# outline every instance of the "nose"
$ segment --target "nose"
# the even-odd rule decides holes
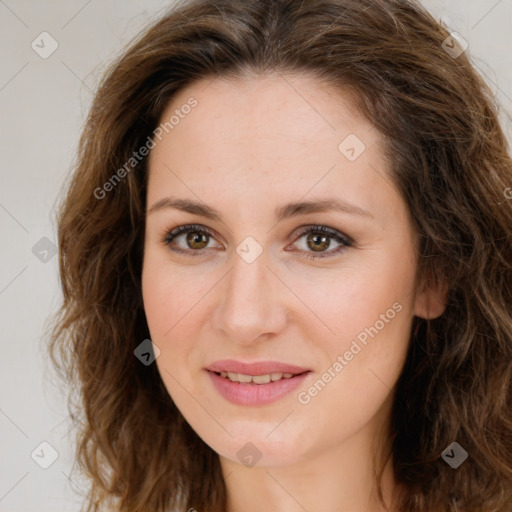
[[[269,335],[281,332],[285,327],[287,318],[283,285],[268,267],[269,262],[264,253],[254,261],[249,264],[235,252],[233,266],[224,279],[224,286],[218,290],[219,302],[215,309],[212,321],[214,329],[222,331],[224,336],[236,343],[247,345],[253,344],[259,340],[267,339]]]

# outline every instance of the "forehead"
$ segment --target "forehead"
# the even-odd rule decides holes
[[[150,156],[149,202],[158,199],[164,189],[180,192],[188,197],[217,197],[221,203],[236,194],[256,203],[271,200],[281,202],[285,199],[296,200],[306,194],[331,195],[337,191],[345,197],[358,199],[361,208],[369,209],[370,203],[379,204],[382,186],[389,188],[388,166],[383,155],[381,137],[371,124],[360,115],[351,96],[336,90],[311,76],[297,75],[272,75],[259,77],[201,79],[177,93],[161,117],[161,123],[179,114],[179,121],[158,141]],[[198,102],[193,109],[181,109],[191,98]],[[345,150],[355,148],[357,159]]]
[[[250,146],[259,139],[286,139],[292,142],[318,144],[320,138],[328,144],[339,137],[345,128],[362,134],[369,143],[379,142],[379,138],[369,123],[361,116],[356,107],[356,97],[347,90],[342,92],[308,74],[269,74],[264,76],[246,75],[235,78],[205,78],[191,84],[177,93],[169,103],[161,119],[165,122],[193,96],[199,104],[190,114],[191,122],[182,119],[181,125],[189,125],[186,135],[206,141],[233,141]],[[180,130],[177,125],[173,130],[178,138]],[[230,128],[226,132],[221,128]]]

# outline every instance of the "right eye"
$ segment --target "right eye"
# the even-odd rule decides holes
[[[193,256],[200,255],[202,250],[207,248],[209,242],[213,237],[212,233],[205,227],[198,225],[183,225],[167,232],[164,237],[163,242],[166,245],[174,252],[187,254]],[[186,234],[184,245],[180,246],[175,243]]]

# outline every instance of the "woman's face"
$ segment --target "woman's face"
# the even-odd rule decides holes
[[[142,281],[144,305],[152,340],[161,352],[155,362],[171,397],[196,433],[222,457],[235,462],[272,466],[287,465],[333,449],[365,431],[370,439],[389,417],[393,389],[405,361],[413,315],[436,317],[443,309],[424,292],[417,291],[414,237],[405,204],[389,177],[390,168],[383,157],[379,133],[355,112],[348,98],[307,76],[272,76],[232,81],[217,79],[195,83],[177,94],[161,118],[164,122],[175,116],[165,131],[161,129],[150,154],[146,230]],[[194,225],[172,237],[173,229]]]

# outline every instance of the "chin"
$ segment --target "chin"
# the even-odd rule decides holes
[[[303,440],[294,437],[284,430],[278,435],[277,430],[272,432],[272,428],[265,428],[263,433],[260,425],[251,425],[246,422],[240,422],[237,428],[226,424],[226,429],[231,433],[233,437],[226,433],[222,439],[210,432],[201,438],[220,456],[235,463],[258,467],[282,467],[292,465],[304,457],[305,446]]]

